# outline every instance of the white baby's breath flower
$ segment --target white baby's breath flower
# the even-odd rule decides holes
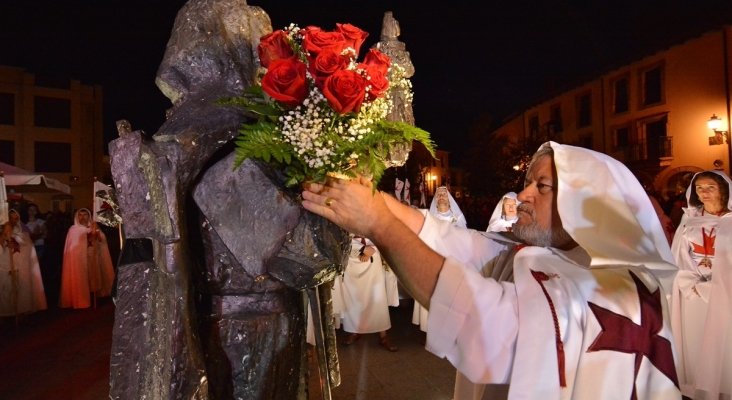
[[[378,131],[377,127],[393,109],[390,92],[374,100],[369,98],[374,88],[370,81],[367,85],[364,100],[359,111],[354,114],[339,115],[333,110],[321,91],[315,84],[309,68],[306,68],[306,79],[309,83],[308,93],[302,103],[293,108],[281,108],[277,102],[268,96],[263,96],[262,100],[274,106],[273,110],[279,112],[271,130],[272,136],[269,143],[283,143],[288,145],[290,154],[296,161],[291,166],[300,167],[302,176],[313,174],[321,176],[328,172],[341,172],[349,170],[358,164],[358,159],[370,153],[367,140]],[[388,70],[389,91],[400,90],[400,96],[411,103],[412,99],[411,84],[403,68],[395,64]],[[295,24],[289,24],[284,31],[295,45],[292,49],[299,53],[297,57],[307,63],[307,57],[303,54],[301,45],[303,36],[299,27]],[[350,47],[343,50],[341,54],[348,57],[347,69],[359,73],[369,81],[371,78],[356,60],[358,50]]]

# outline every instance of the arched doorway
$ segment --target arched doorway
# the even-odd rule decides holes
[[[683,166],[666,171],[657,177],[656,183],[660,189],[660,194],[665,202],[684,195],[686,190],[689,185],[694,174],[704,170],[694,166]]]

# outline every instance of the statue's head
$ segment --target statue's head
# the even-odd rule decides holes
[[[258,67],[256,55],[256,47],[261,36],[272,31],[270,18],[261,8],[247,5],[245,0],[191,0],[178,12],[165,54],[157,72],[156,83],[160,90],[176,105],[188,95],[215,84],[231,91],[231,94],[238,94],[252,83]]]

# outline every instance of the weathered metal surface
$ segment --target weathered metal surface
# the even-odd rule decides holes
[[[305,212],[290,193],[281,188],[274,174],[253,163],[245,163],[241,169],[232,171],[231,144],[244,117],[238,110],[216,104],[219,98],[237,95],[252,82],[258,67],[254,51],[259,37],[272,30],[269,18],[260,8],[247,6],[244,0],[190,0],[180,11],[155,83],[173,103],[165,122],[151,138],[121,122],[119,138],[110,143],[112,170],[127,239],[152,239],[153,259],[120,263],[112,356],[110,397],[114,399],[282,399],[305,398],[304,313],[299,289],[327,281],[335,273],[346,252],[339,253],[345,233]]]

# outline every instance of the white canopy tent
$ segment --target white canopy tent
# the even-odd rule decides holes
[[[8,199],[7,192],[14,193],[55,193],[69,195],[71,194],[71,189],[69,185],[63,183],[56,179],[51,178],[39,173],[31,172],[7,163],[0,162],[0,224],[5,223],[8,219]]]
[[[58,192],[66,194],[71,194],[71,190],[69,185],[65,184],[58,180],[46,176],[40,173],[31,172],[12,165],[0,162],[0,169],[4,174],[6,187],[20,193],[27,192]]]

